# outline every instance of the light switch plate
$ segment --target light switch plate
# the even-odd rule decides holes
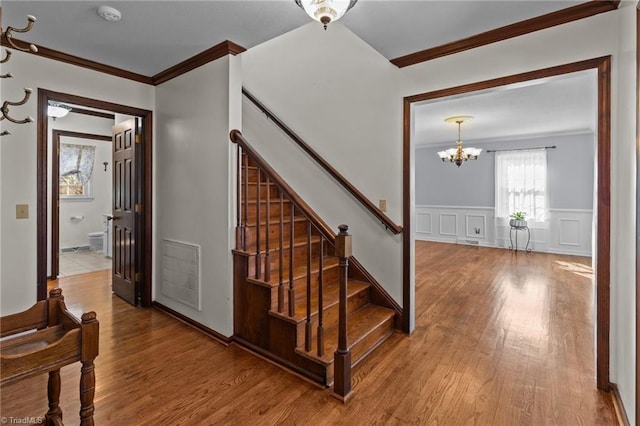
[[[16,219],[27,219],[29,216],[29,205],[27,204],[17,204],[16,207]]]
[[[386,212],[387,210],[387,200],[385,199],[380,199],[379,202],[379,208],[382,212]]]

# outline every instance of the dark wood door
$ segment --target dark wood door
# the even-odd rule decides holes
[[[135,118],[114,126],[112,131],[113,157],[113,254],[112,285],[114,293],[133,305],[136,305],[138,292],[137,286],[138,276],[137,272],[138,258],[137,241],[138,231],[136,210],[138,210],[136,153],[137,147],[136,140],[140,140],[140,135],[136,135],[137,124]]]

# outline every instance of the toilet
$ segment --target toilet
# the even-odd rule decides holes
[[[93,232],[88,234],[89,246],[90,250],[98,252],[103,250],[103,242],[104,232]]]

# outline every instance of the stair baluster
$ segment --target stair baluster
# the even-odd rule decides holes
[[[278,297],[278,312],[283,314],[284,308],[284,298],[285,294],[283,273],[284,263],[283,256],[284,258],[284,194],[282,190],[280,190],[280,203],[279,226],[279,274]]]
[[[244,160],[244,169],[243,167],[244,175],[244,179],[243,183],[244,193],[244,221],[245,227],[248,222],[248,206],[249,188],[248,184],[249,180],[248,171],[249,166],[248,165],[249,160],[247,155],[242,148],[242,153]],[[243,251],[247,251],[247,247],[246,228],[243,235],[242,246],[241,246]]]
[[[295,207],[296,206],[292,205],[290,211],[291,211],[290,218],[290,234],[289,257],[289,285],[288,294],[289,316],[292,317],[295,315],[295,304],[294,275],[294,255],[293,251],[294,247],[294,238],[295,232],[294,228],[295,218]]]
[[[339,225],[340,231],[335,240],[335,247],[336,255],[339,259],[340,271],[339,306],[338,331],[338,347],[334,354],[334,364],[335,372],[334,393],[333,395],[345,403],[351,395],[351,353],[348,346],[347,337],[347,287],[349,258],[352,254],[352,246],[351,235],[348,234],[348,225]]]
[[[261,272],[261,183],[262,175],[261,170],[258,166],[257,171],[257,181],[256,216],[256,224],[257,222],[256,230],[256,247],[255,270],[255,278],[260,280],[262,275]]]
[[[305,336],[305,350],[310,353],[312,345],[312,330],[311,307],[311,280],[312,270],[311,266],[312,260],[312,242],[311,244],[312,232],[311,223],[307,221],[307,256],[306,295],[306,313]]]
[[[241,201],[243,196],[242,191],[242,175],[243,171],[242,160],[242,148],[237,144],[237,179],[236,188],[237,192],[236,195],[237,199],[236,220],[237,225],[236,230],[236,247],[240,248],[244,250],[245,248],[244,238],[245,230],[245,225],[242,220],[243,208],[243,204]]]
[[[323,300],[323,285],[324,287],[323,272],[324,242],[324,238],[322,235],[320,238],[319,257],[318,262],[319,266],[318,285],[318,316],[317,339],[317,355],[320,357],[324,355],[324,339],[323,316],[324,305]]]
[[[269,282],[271,277],[270,270],[270,224],[271,220],[270,211],[270,206],[271,198],[270,194],[271,190],[270,181],[269,177],[265,175],[266,179],[266,222],[265,255],[264,264],[265,262],[264,279],[265,281]],[[260,206],[257,207],[260,208]]]

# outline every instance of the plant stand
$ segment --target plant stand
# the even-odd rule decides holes
[[[509,250],[517,253],[518,249],[518,231],[522,231],[527,230],[527,243],[524,250],[528,253],[532,251],[529,247],[530,241],[530,231],[525,221],[516,221],[519,222],[523,222],[524,224],[519,223],[519,224],[510,223],[510,245]],[[513,243],[513,235],[515,231],[515,246]]]

